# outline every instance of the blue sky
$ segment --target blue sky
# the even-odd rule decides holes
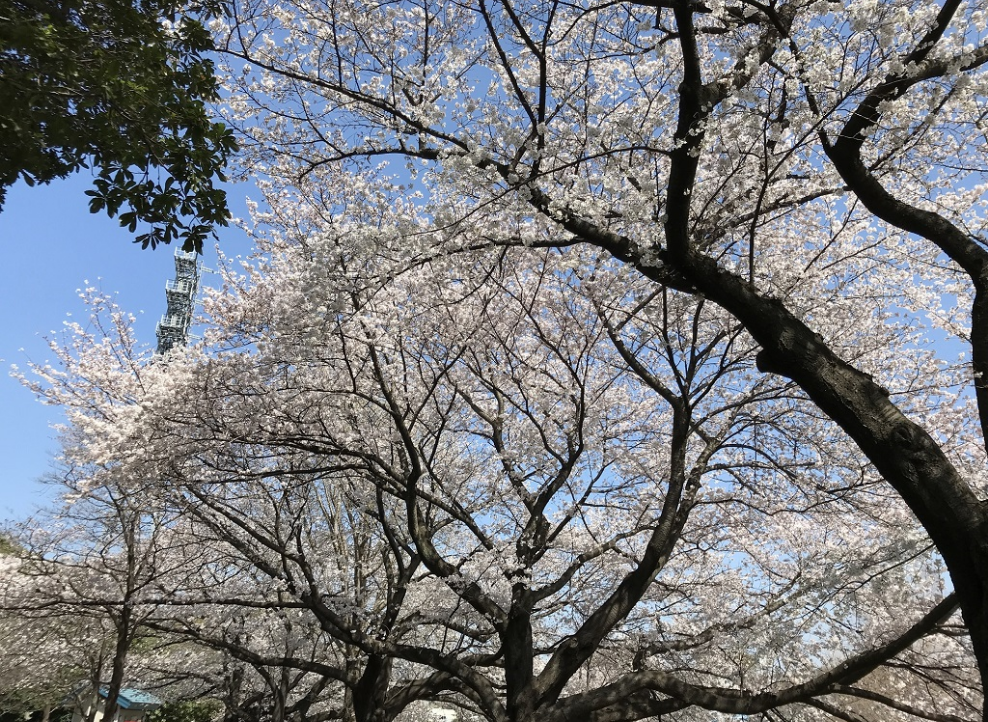
[[[51,470],[56,444],[50,425],[60,420],[57,409],[43,406],[9,374],[12,363],[24,368],[29,360],[43,362],[51,357],[44,337],[58,331],[69,316],[78,321],[87,313],[76,292],[88,282],[116,295],[119,306],[137,315],[137,333],[142,341],[155,345],[155,326],[165,307],[164,284],[173,274],[173,247],[143,250],[132,242],[133,236],[104,215],[90,215],[85,191],[90,187],[89,175],[79,175],[50,185],[30,188],[21,183],[10,189],[0,219],[0,250],[5,271],[0,286],[0,452],[4,461],[0,484],[0,519],[19,519],[29,514],[33,508],[51,498],[53,490],[39,482]],[[245,253],[250,246],[244,234],[235,228],[221,229],[220,242],[228,254]],[[249,192],[247,186],[235,186],[229,192],[234,215],[245,215],[242,198]],[[211,247],[203,257],[206,267],[216,257]],[[208,285],[211,280],[207,273],[203,280]]]

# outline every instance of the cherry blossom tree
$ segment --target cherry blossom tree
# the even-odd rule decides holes
[[[188,579],[186,612],[161,621],[168,631],[227,652],[281,715],[322,713],[375,722],[415,715],[421,702],[456,706],[462,714],[500,722],[762,714],[767,719],[983,719],[988,640],[981,264],[984,235],[985,13],[961,2],[619,3],[269,3],[236,3],[230,18],[213,24],[227,56],[228,116],[245,136],[244,170],[266,178],[257,256],[241,265],[227,258],[223,290],[208,297],[204,344],[149,362],[116,309],[57,348],[62,368],[38,368],[37,392],[68,410],[71,432],[65,459],[83,470],[81,492],[123,487],[176,516],[210,558]]]
[[[21,562],[15,545],[9,545],[0,558],[0,585],[3,610],[0,614],[0,644],[3,650],[0,654],[0,704],[5,712],[29,713],[38,710],[48,711],[61,702],[67,689],[86,671],[87,663],[93,659],[88,653],[95,647],[93,627],[77,620],[51,616],[39,620],[37,615],[11,612],[7,607],[22,606],[35,580],[21,573]]]
[[[120,589],[91,584],[55,600],[66,609],[99,607],[114,619],[126,609],[134,622],[168,640],[137,660],[157,683],[198,680],[206,693],[222,699],[232,720],[390,719],[434,690],[432,685],[403,684],[384,708],[392,677],[390,658],[381,651],[355,647],[346,630],[397,636],[405,632],[397,623],[407,585],[418,564],[414,554],[371,528],[359,501],[325,487],[324,472],[313,468],[306,454],[284,456],[275,470],[263,464],[268,452],[221,435],[205,447],[178,429],[187,425],[190,406],[162,407],[197,391],[181,383],[195,379],[168,362],[144,365],[132,333],[133,318],[109,305],[109,300],[90,289],[83,296],[95,307],[92,327],[70,324],[64,342],[52,344],[68,374],[51,367],[37,367],[42,382],[27,382],[48,400],[70,407],[73,422],[64,431],[63,462],[71,517],[92,506],[120,510],[116,494],[123,494],[128,512],[140,508],[139,520],[153,509],[169,516],[169,522],[153,528],[162,553],[153,558],[128,541],[110,547],[127,550],[127,561],[146,563],[152,575],[137,584],[129,604],[123,602]],[[80,556],[106,547],[95,532],[120,525],[98,514],[73,538],[72,569],[80,565]],[[300,576],[314,587],[300,600],[285,591]],[[242,367],[234,356],[222,373],[234,384]],[[140,425],[146,437],[133,447],[123,438]],[[106,563],[81,564],[118,582]],[[210,409],[225,431],[231,429],[222,406]],[[123,434],[93,442],[110,424]],[[159,494],[158,481],[168,479],[174,494]],[[183,464],[191,464],[195,477],[185,478]],[[99,401],[74,405],[84,396]],[[119,666],[128,655],[130,647],[123,647]],[[403,620],[406,628],[422,622]]]
[[[710,712],[784,714],[896,719],[913,713],[934,720],[974,718],[982,701],[969,639],[956,622],[957,597],[944,588],[945,567],[922,528],[847,437],[823,419],[792,382],[756,369],[758,346],[729,313],[693,294],[658,287],[626,266],[589,249],[455,248],[437,257],[432,222],[409,209],[356,198],[348,213],[317,233],[318,215],[282,216],[280,229],[260,238],[255,260],[226,264],[224,288],[208,297],[204,344],[144,364],[124,315],[106,307],[110,322],[68,327],[73,337],[56,349],[63,367],[38,367],[37,392],[66,408],[72,433],[64,456],[85,473],[78,491],[93,494],[126,478],[148,508],[173,509],[192,548],[208,551],[185,587],[173,588],[176,612],[163,619],[164,630],[228,652],[266,685],[274,714],[303,720],[309,689],[321,696],[312,713],[371,722],[407,718],[431,701],[487,720],[634,720],[668,713],[703,720]],[[869,298],[868,259],[840,284],[851,300],[817,311],[825,322],[875,314],[888,321],[881,335],[848,337],[861,365],[882,369],[904,347],[914,365],[949,378],[931,350],[911,341],[908,320],[895,319],[899,296]],[[904,376],[898,389],[904,401],[956,419],[925,376]],[[853,236],[831,250],[850,265],[859,251]],[[515,216],[515,234],[529,233],[531,219]]]
[[[78,470],[69,471],[64,480],[74,491],[74,498],[56,513],[23,522],[21,560],[15,572],[8,577],[2,606],[15,628],[21,630],[25,667],[50,682],[59,703],[82,678],[92,691],[107,683],[105,713],[111,717],[116,713],[119,694],[131,665],[131,648],[147,636],[146,619],[156,609],[147,596],[156,597],[175,580],[162,581],[169,571],[166,552],[161,545],[165,525],[161,518],[136,507],[134,496],[108,485],[79,496],[76,484]],[[58,644],[45,654],[37,654],[42,645],[33,640],[57,639]],[[51,673],[60,668],[77,671],[77,675]]]
[[[559,248],[588,280],[600,265],[619,264],[664,296],[684,294],[715,304],[737,321],[762,373],[793,381],[792,404],[808,417],[825,416],[855,443],[864,478],[877,471],[919,521],[945,561],[977,656],[982,683],[988,679],[988,564],[984,436],[988,413],[988,343],[985,230],[986,14],[979,4],[959,0],[871,2],[667,1],[581,4],[497,2],[317,3],[252,0],[237,3],[230,20],[214,24],[227,57],[228,113],[245,137],[244,167],[269,178],[270,221],[306,232],[340,223],[356,196],[405,209],[414,219],[386,249],[399,264],[471,248],[522,245]],[[379,252],[365,233],[338,241],[347,262]],[[731,694],[709,691],[710,709],[741,709]],[[623,361],[650,368],[632,343]],[[681,701],[687,693],[662,682],[662,691]],[[841,476],[817,475],[825,489]],[[753,371],[744,388],[759,388]]]

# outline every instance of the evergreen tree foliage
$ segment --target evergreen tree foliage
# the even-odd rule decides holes
[[[91,168],[95,177],[89,206],[93,212],[105,211],[132,232],[150,226],[135,239],[145,247],[179,240],[186,250],[198,250],[213,228],[227,224],[226,192],[219,186],[226,158],[236,145],[230,130],[211,119],[207,104],[217,99],[217,84],[209,54],[214,45],[202,19],[220,11],[220,4],[193,7],[167,0],[1,0],[0,13],[0,208],[7,188],[20,178],[30,185],[64,177],[82,168]]]

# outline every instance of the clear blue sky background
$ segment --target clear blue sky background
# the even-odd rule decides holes
[[[24,368],[29,360],[43,362],[51,357],[45,338],[60,329],[71,313],[73,320],[84,320],[87,313],[76,292],[88,282],[116,295],[118,304],[138,317],[136,329],[142,342],[155,346],[155,325],[165,309],[164,284],[174,274],[173,247],[143,250],[132,242],[133,236],[105,215],[90,215],[85,191],[90,187],[90,176],[79,175],[50,185],[29,188],[22,183],[10,189],[0,217],[0,249],[3,272],[0,281],[0,458],[4,459],[0,476],[0,519],[21,519],[49,500],[55,490],[42,484],[41,479],[51,472],[56,443],[50,425],[60,420],[58,409],[43,406],[9,374],[12,363]],[[246,253],[250,247],[244,233],[233,227],[221,230],[220,242],[227,254]],[[246,216],[243,199],[250,191],[243,185],[228,189],[233,215]],[[207,267],[216,257],[210,246],[203,257]],[[212,279],[207,274],[202,281],[208,285]]]

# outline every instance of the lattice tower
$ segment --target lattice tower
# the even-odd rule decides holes
[[[197,254],[175,250],[175,279],[166,281],[166,294],[167,306],[165,315],[161,318],[156,328],[158,354],[164,354],[176,346],[184,346],[187,342],[193,315],[194,306],[199,287],[201,268]]]

